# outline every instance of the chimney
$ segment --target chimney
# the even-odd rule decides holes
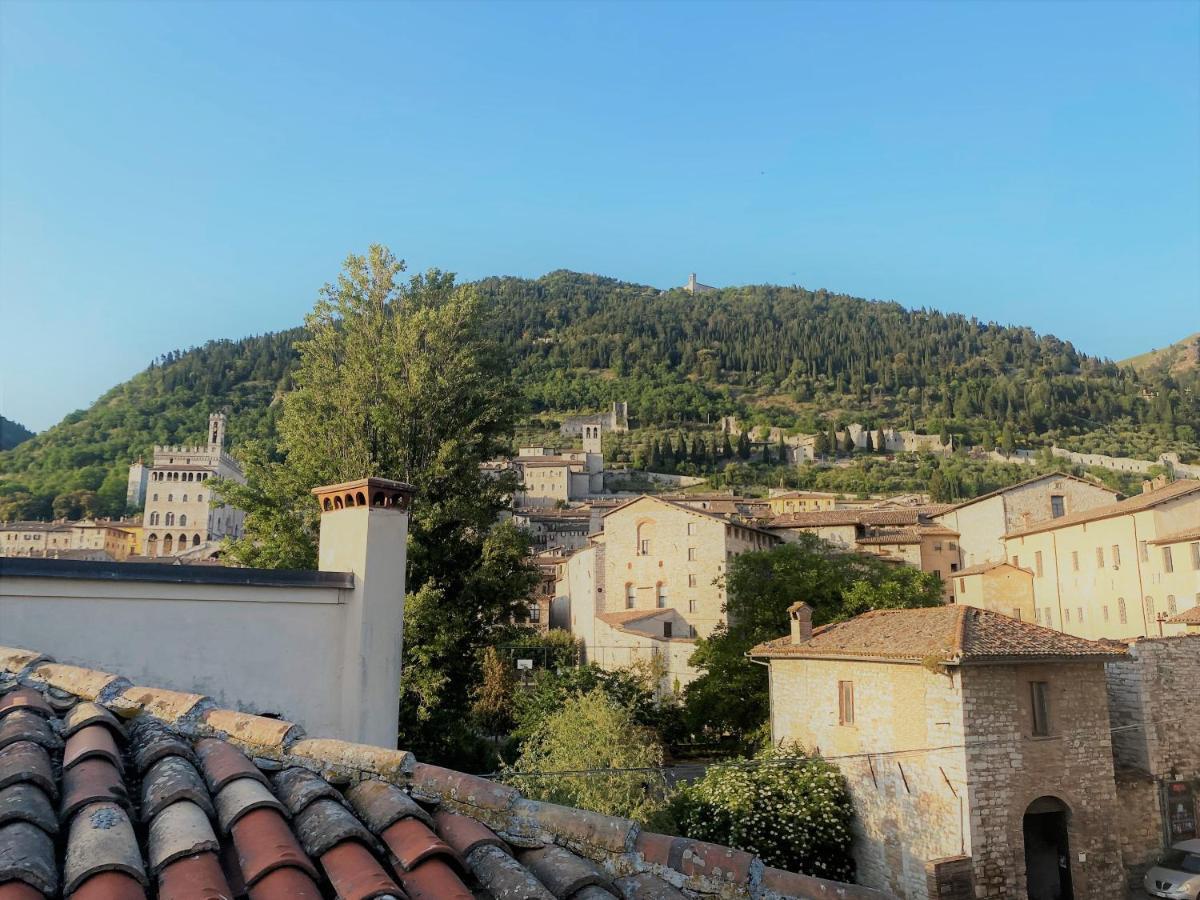
[[[340,736],[348,740],[388,747],[395,745],[398,722],[397,693],[402,667],[406,561],[409,509],[415,489],[406,483],[378,478],[367,478],[313,489],[321,509],[319,570],[354,573],[354,587],[343,607],[341,646],[332,652],[341,652],[342,700]]]
[[[791,643],[800,644],[812,639],[812,608],[802,600],[787,607],[791,626]]]

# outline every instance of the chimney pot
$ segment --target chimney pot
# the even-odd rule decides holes
[[[347,508],[366,507],[381,509],[391,509],[404,512],[409,509],[415,489],[412,485],[403,482],[374,477],[369,477],[347,482],[314,488],[312,492],[316,497],[323,514]]]
[[[791,627],[791,643],[800,644],[812,639],[812,609],[806,602],[800,601],[791,605],[788,609]]]

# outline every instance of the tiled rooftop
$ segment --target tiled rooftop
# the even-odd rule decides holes
[[[1008,533],[1005,537],[1016,537],[1129,514],[1152,508],[1163,503],[1200,492],[1200,480],[1179,480],[1161,487],[1112,503],[1037,523]]]
[[[1187,529],[1150,540],[1149,543],[1157,545],[1163,545],[1200,540],[1200,526]]]
[[[574,900],[720,898],[882,898],[878,892],[772,869],[748,852],[644,831],[633,821],[525,799],[515,789],[482,778],[419,762],[406,752],[307,736],[293,723],[219,708],[203,696],[134,685],[117,675],[56,663],[32,651],[0,647],[0,900],[25,900],[61,896],[89,900],[212,900],[247,897],[251,900],[367,900],[383,898],[426,900]]]
[[[1186,610],[1184,610],[1166,620],[1168,624],[1181,624],[1195,626],[1200,626],[1200,605],[1198,605]]]
[[[910,528],[879,529],[857,540],[856,543],[866,545],[911,544],[920,543],[924,538],[939,537],[958,537],[959,533],[943,526],[942,525],[915,526]]]
[[[1029,574],[1033,574],[1033,570],[1023,567],[1013,566],[1010,562],[1003,561],[991,561],[961,569],[953,573],[953,578],[962,577],[980,574],[999,568],[1006,567],[1012,568]]]
[[[765,657],[849,657],[914,662],[935,659],[942,663],[959,665],[1007,660],[1062,658],[1109,658],[1125,654],[1125,648],[1106,643],[1090,641],[987,610],[964,605],[949,605],[930,608],[870,611],[847,621],[825,625],[814,629],[810,640],[798,644],[785,637],[760,644],[751,651],[751,655]]]
[[[765,527],[772,528],[836,526],[845,525],[915,525],[927,519],[930,514],[920,507],[901,509],[839,509],[782,514],[774,517],[767,522]]]
[[[1089,486],[1103,489],[1108,491],[1115,497],[1118,493],[1098,481],[1073,475],[1060,471],[1038,475],[1020,482],[1000,488],[967,500],[949,506],[946,511],[964,508],[1020,488],[1049,479],[1069,479]]]

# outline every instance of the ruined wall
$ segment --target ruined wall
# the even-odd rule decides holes
[[[962,677],[972,842],[967,849],[974,860],[977,897],[1018,900],[1026,898],[1023,817],[1032,802],[1042,797],[1057,797],[1070,809],[1069,834],[1071,870],[1075,895],[1100,900],[1119,900],[1125,896],[1119,839],[1113,826],[1118,817],[1103,663],[1097,662],[979,666],[965,667]],[[1038,738],[1032,734],[1031,681],[1048,683],[1050,736]]]

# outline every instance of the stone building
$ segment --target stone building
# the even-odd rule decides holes
[[[227,504],[214,506],[209,479],[218,478],[244,483],[245,479],[240,466],[224,449],[226,419],[223,413],[210,414],[207,445],[183,446],[155,446],[152,465],[148,475],[143,523],[145,532],[144,554],[149,557],[205,554],[215,551],[221,539],[241,537],[244,513]]]
[[[586,426],[593,425],[600,426],[603,432],[620,433],[628,432],[629,426],[628,404],[624,401],[613,401],[608,412],[589,415],[565,417],[560,426],[560,435],[572,437],[582,436]]]
[[[126,509],[140,509],[144,506],[146,491],[149,480],[149,469],[144,463],[143,459],[139,457],[129,468],[127,487]]]
[[[695,294],[713,292],[719,289],[715,287],[700,283],[697,280],[696,273],[690,273],[688,280],[683,289],[694,295]]]
[[[1003,613],[1023,621],[1037,621],[1041,616],[1034,611],[1033,571],[1003,561],[988,563],[959,570],[952,579],[954,603]]]
[[[1020,483],[996,490],[959,504],[937,516],[939,522],[960,533],[960,566],[964,568],[1005,559],[1004,536],[1009,532],[1111,503],[1117,499],[1116,492],[1093,482],[1062,473],[1053,473],[1035,477]]]
[[[954,605],[927,609],[874,611],[841,623],[812,628],[810,607],[800,602],[791,607],[792,635],[754,647],[750,654],[770,665],[771,731],[774,742],[791,741],[838,762],[854,799],[857,876],[860,883],[913,900],[929,898],[1088,898],[1116,900],[1125,896],[1120,844],[1114,823],[1119,821],[1104,664],[1125,658],[1125,649],[1088,641],[983,609]]]
[[[778,516],[793,513],[810,512],[836,509],[838,495],[834,493],[813,491],[786,491],[770,495],[766,501],[772,514]]]
[[[73,521],[0,523],[0,556],[22,557],[110,559],[120,561],[140,551],[140,526],[136,521],[97,519]]]
[[[1200,481],[1188,480],[1168,484],[1147,482],[1143,493],[1117,502],[1097,506],[1010,532],[1004,540],[1009,562],[1033,570],[1034,600],[1040,623],[1083,637],[1116,639],[1160,634],[1160,622],[1194,604],[1200,573],[1200,554],[1192,557],[1190,535],[1200,517]]]
[[[556,448],[544,447],[520,448],[517,456],[508,462],[516,472],[520,485],[514,499],[514,507],[551,507],[587,499],[604,491],[604,459],[602,449],[603,427],[597,423],[583,426],[583,449],[561,451]]]
[[[512,522],[527,531],[531,539],[531,548],[536,553],[554,550],[558,552],[569,553],[584,547],[592,530],[593,512],[589,503],[574,507],[561,508],[551,507],[532,507],[515,509],[512,513]]]
[[[591,535],[591,546],[569,557],[556,591],[569,599],[571,630],[583,640],[587,659],[606,668],[624,667],[639,661],[661,662],[664,691],[690,682],[696,673],[687,663],[697,638],[709,636],[724,619],[725,592],[721,583],[730,559],[743,552],[766,549],[780,542],[776,536],[731,517],[644,495],[611,510],[603,516],[603,532]]]
[[[1166,847],[1181,840],[1200,838],[1200,739],[1200,689],[1200,633],[1185,636],[1141,638],[1128,642],[1129,657],[1107,663],[1108,693],[1119,805],[1125,812],[1120,818],[1122,851],[1131,889],[1140,888],[1141,877]]]

